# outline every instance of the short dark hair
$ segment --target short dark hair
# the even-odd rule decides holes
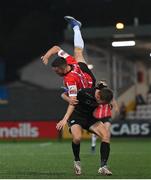
[[[65,59],[61,57],[58,57],[54,60],[53,61],[51,64],[52,67],[66,67],[67,65],[66,59]]]
[[[103,88],[100,90],[101,94],[101,98],[100,99],[106,103],[109,103],[107,104],[111,103],[111,102],[113,98],[113,91],[109,88]]]

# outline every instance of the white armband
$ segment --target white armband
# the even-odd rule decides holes
[[[65,58],[66,59],[69,55],[69,54],[62,50],[61,49],[58,53],[58,56],[61,57]]]
[[[77,96],[77,86],[75,85],[71,85],[69,86],[68,87],[68,93],[69,97]]]

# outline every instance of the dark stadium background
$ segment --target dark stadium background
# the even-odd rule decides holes
[[[83,0],[82,1],[78,0],[74,1],[70,0],[42,0],[14,0],[12,1],[6,0],[1,2],[0,9],[0,53],[2,58],[6,61],[7,67],[6,80],[13,80],[18,77],[16,77],[16,69],[17,69],[29,62],[35,57],[39,56],[41,54],[52,45],[62,42],[64,39],[63,35],[63,31],[66,27],[63,16],[68,14],[80,19],[84,24],[85,27],[96,27],[115,26],[116,22],[120,21],[125,23],[125,25],[132,25],[135,17],[139,17],[140,24],[147,24],[151,23],[151,19],[148,13],[150,9],[150,0],[126,0],[122,1],[118,0],[95,0],[91,1]]]
[[[53,45],[60,45],[64,43],[72,44],[71,31],[68,31],[67,24],[64,20],[64,15],[70,15],[79,19],[83,24],[83,28],[82,30],[86,45],[97,46],[105,50],[108,57],[108,62],[113,71],[109,76],[110,85],[116,92],[116,99],[131,86],[137,82],[141,85],[144,80],[144,75],[141,69],[141,64],[136,73],[134,72],[135,68],[132,68],[133,64],[139,60],[144,63],[144,67],[150,68],[150,43],[151,39],[150,28],[151,19],[149,15],[151,1],[133,0],[92,0],[94,1],[78,0],[74,1],[68,0],[63,0],[59,1],[55,0],[14,0],[12,1],[6,0],[1,2],[0,9],[0,79],[1,87],[0,92],[1,96],[0,107],[0,120],[5,121],[14,120],[12,121],[49,120],[57,121],[63,116],[67,104],[60,98],[61,88],[61,79],[52,72],[49,65],[46,69],[40,61],[40,57]],[[111,47],[111,41],[116,40],[115,36],[123,35],[124,33],[123,39],[125,38],[125,34],[134,38],[137,42],[137,46],[133,48],[115,48]],[[119,66],[125,69],[120,70],[124,72],[123,79],[119,80],[122,74],[114,74],[115,71],[113,62],[115,58],[113,54],[117,54],[117,71]],[[121,22],[125,24],[125,29],[120,31],[116,30],[115,26],[117,22]],[[88,55],[94,55],[91,48],[87,48]],[[136,91],[137,101],[143,103],[141,98]],[[43,84],[46,81],[50,88],[45,88]],[[33,66],[32,67],[29,74],[27,69],[30,65]],[[38,58],[39,65],[33,63]],[[150,79],[149,70],[146,80]],[[101,59],[105,55],[101,53],[99,55]],[[29,81],[34,77],[36,82]],[[96,70],[96,74],[102,71],[97,69]],[[50,76],[51,80],[45,79],[45,78]],[[35,71],[36,66],[40,69]],[[47,69],[47,76],[43,76],[46,72]],[[147,85],[149,90],[150,83],[148,83]],[[124,58],[127,59],[125,65]],[[132,77],[127,77],[129,73]],[[148,95],[147,97],[147,101],[149,104]],[[119,81],[123,84],[120,86]],[[95,36],[91,36],[97,32]],[[121,58],[121,65],[119,58]],[[101,63],[100,68],[103,67]],[[107,33],[105,35],[105,29]],[[115,85],[117,86],[115,90]]]
[[[46,68],[41,62],[40,58],[52,45],[60,45],[72,54],[73,52],[73,33],[68,27],[63,17],[67,15],[73,16],[82,22],[82,32],[86,46],[86,54],[88,55],[89,63],[94,63],[94,71],[98,77],[103,70],[108,67],[107,75],[110,87],[114,90],[117,99],[121,110],[119,114],[115,114],[111,131],[113,138],[112,137],[110,164],[113,171],[113,178],[117,179],[122,178],[150,178],[151,158],[150,154],[151,150],[150,140],[151,134],[151,18],[150,16],[151,0],[0,0],[0,178],[60,178],[78,178],[73,173],[72,167],[71,137],[66,126],[64,131],[60,133],[56,130],[56,124],[64,115],[67,105],[60,97],[62,90],[62,80],[52,72],[50,64]],[[81,155],[83,162],[84,172],[81,178],[101,178],[97,173],[99,154],[99,141],[97,141],[97,149],[96,154],[91,155],[90,148],[90,133],[84,131],[83,136],[86,140],[82,142],[81,149]],[[136,40],[136,47],[112,48],[111,43],[115,40],[130,40]],[[124,23],[124,30],[117,30],[115,27],[118,22]],[[124,101],[126,96],[133,102]],[[92,60],[95,55],[96,59]],[[98,64],[95,63],[99,59]],[[140,92],[144,92],[143,96]]]

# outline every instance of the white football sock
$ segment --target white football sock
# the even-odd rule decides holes
[[[96,146],[96,144],[97,136],[94,134],[92,134],[91,139],[91,146],[94,146],[92,147]]]
[[[74,26],[73,30],[74,32],[74,47],[77,47],[83,49],[84,47],[84,42],[82,38],[81,32],[79,26]]]

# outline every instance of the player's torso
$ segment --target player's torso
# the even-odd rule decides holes
[[[87,115],[88,115],[92,114],[95,109],[98,105],[97,101],[96,103],[95,94],[95,89],[91,89],[87,88],[85,89],[83,89],[79,90],[77,97],[77,98],[79,101],[78,105],[76,106],[75,110],[79,112],[84,113]]]
[[[69,73],[64,76],[64,85],[67,86],[68,86],[69,82],[71,82],[72,80],[72,83],[74,78],[74,80],[78,90],[82,88],[88,88],[92,86],[91,84],[93,83],[89,83],[91,80],[91,78],[81,71],[81,70],[78,64],[74,64],[73,66],[72,64],[72,69]]]

